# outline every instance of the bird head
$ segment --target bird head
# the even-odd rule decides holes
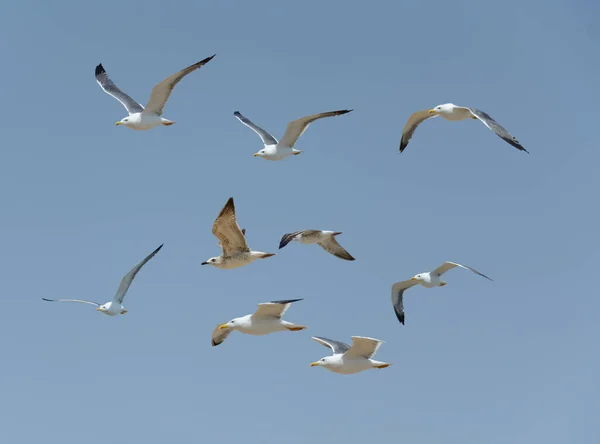
[[[218,328],[221,329],[235,329],[238,325],[237,319],[234,319],[226,323],[221,324]]]
[[[126,117],[115,123],[117,126],[120,125],[124,125],[126,126],[132,122],[129,121],[129,117]]]
[[[435,115],[439,114],[450,113],[454,109],[455,105],[451,103],[445,103],[447,104],[443,104],[436,106],[436,107],[429,110],[429,114],[435,114]]]
[[[201,265],[212,265],[214,266],[220,264],[222,261],[223,260],[219,257],[212,257],[206,261],[201,263]]]
[[[411,280],[416,281],[423,281],[424,279],[424,278],[423,274],[418,274],[414,276],[411,279]]]
[[[256,157],[264,157],[266,155],[266,151],[267,150],[263,149],[257,152],[252,156]]]
[[[317,366],[322,366],[326,367],[326,366],[331,363],[329,362],[331,357],[325,357],[317,361],[313,362],[309,365],[312,367]]]
[[[109,306],[108,304],[104,304],[99,306],[98,306],[96,310],[99,311],[103,312],[107,312],[109,310]]]

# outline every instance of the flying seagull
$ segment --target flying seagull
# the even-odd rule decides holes
[[[342,342],[336,341],[322,337],[312,337],[312,339],[332,350],[332,356],[325,357],[317,361],[310,364],[310,366],[321,366],[333,372],[341,374],[351,374],[373,368],[383,369],[391,365],[391,364],[371,359],[375,354],[383,342],[379,340],[367,337],[356,336],[352,336],[352,346]]]
[[[304,151],[294,149],[294,146],[299,137],[303,134],[311,123],[322,118],[336,116],[348,113],[354,110],[340,110],[336,111],[326,112],[303,117],[288,123],[285,133],[280,142],[269,133],[256,125],[238,111],[234,111],[234,116],[238,119],[245,125],[257,133],[265,144],[263,149],[254,154],[255,157],[261,157],[267,160],[277,161],[285,158],[291,155],[297,155]]]
[[[303,244],[317,244],[331,254],[341,259],[352,261],[356,260],[336,241],[335,237],[343,233],[341,232],[314,230],[303,230],[295,232],[284,234],[279,245],[279,249],[284,248],[290,241],[297,241]]]
[[[144,265],[158,253],[164,244],[162,244],[145,258],[123,277],[119,287],[112,301],[102,304],[86,300],[68,299],[61,299],[57,300],[42,298],[44,301],[55,302],[75,302],[88,304],[97,306],[96,310],[110,316],[115,316],[119,314],[126,314],[127,311],[122,304],[125,296],[136,275]]]
[[[492,279],[476,270],[467,266],[452,262],[447,261],[431,272],[421,273],[414,276],[410,279],[393,284],[391,297],[395,313],[400,323],[404,325],[405,321],[405,317],[403,305],[403,297],[404,291],[415,285],[419,284],[427,288],[446,286],[444,285],[448,284],[440,279],[443,274],[455,267],[460,267],[471,271],[491,281]]]
[[[307,327],[288,322],[281,319],[292,303],[303,300],[301,299],[292,299],[288,300],[283,300],[267,302],[258,304],[258,308],[255,313],[236,318],[226,323],[221,324],[216,327],[212,334],[212,346],[219,346],[228,336],[232,331],[236,330],[249,335],[264,335],[280,331],[298,331],[306,329]]]
[[[163,109],[171,93],[176,85],[183,77],[201,67],[212,59],[217,54],[215,54],[178,72],[165,79],[153,87],[149,100],[145,108],[134,100],[130,96],[119,89],[109,77],[101,63],[95,68],[95,76],[98,83],[105,92],[119,101],[126,109],[130,115],[120,120],[116,125],[123,125],[129,128],[137,130],[148,130],[160,125],[169,126],[175,123],[162,117]]]
[[[485,112],[475,108],[461,107],[450,103],[439,105],[432,109],[419,111],[412,114],[409,118],[403,130],[400,146],[401,154],[407,146],[417,127],[424,121],[430,118],[440,116],[447,120],[454,121],[464,120],[470,118],[481,121],[485,126],[509,144],[522,151],[528,152],[516,139],[513,135],[509,133],[506,129]]]
[[[233,197],[231,196],[217,217],[213,225],[212,232],[218,239],[222,250],[221,256],[211,258],[200,265],[210,265],[222,269],[232,269],[247,265],[257,259],[263,259],[276,255],[273,253],[267,253],[256,251],[251,251],[247,244],[244,233],[237,224]]]

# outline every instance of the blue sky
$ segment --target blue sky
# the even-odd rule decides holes
[[[419,2],[177,2],[106,1],[102,3],[17,1],[4,3],[0,32],[3,65],[0,116],[3,155],[0,163],[2,306],[0,317],[3,357],[0,367],[2,442],[95,443],[235,442],[300,444],[313,440],[354,443],[386,441],[414,443],[598,443],[599,387],[597,268],[600,257],[598,246],[598,89],[599,6],[590,1],[473,2],[464,0]],[[164,111],[177,125],[140,132],[113,125],[126,111],[98,87],[92,73],[99,62],[122,89],[144,104],[153,85],[178,70],[215,53],[214,60],[179,83]],[[277,256],[233,271],[199,266],[201,262],[220,253],[210,227],[229,196],[235,197],[238,219],[253,249],[276,252]],[[216,324],[253,311],[260,301],[301,297],[285,317],[310,329],[256,338],[234,333],[218,348],[210,347],[210,334]],[[344,377],[307,365],[328,354],[310,335],[348,341],[353,334],[385,340],[376,357],[394,366]],[[475,121],[453,123],[437,119],[424,123],[402,155],[397,152],[402,127],[412,112],[447,102],[480,108],[501,122],[532,154],[520,153]],[[354,113],[314,123],[295,146],[305,153],[277,163],[251,157],[262,146],[258,137],[231,115],[237,109],[280,138],[288,121],[311,113],[353,107]],[[472,265],[494,279],[493,283],[460,269],[449,272],[444,289],[411,289],[405,297],[406,327],[397,323],[390,302],[391,284],[435,267],[446,259]],[[130,313],[113,319],[80,304],[45,304],[40,298],[77,297],[108,302],[124,274],[163,241],[166,246],[138,275],[124,302]],[[295,244],[276,250],[282,233],[309,228],[343,231],[339,239],[357,261],[343,262],[317,248]]]

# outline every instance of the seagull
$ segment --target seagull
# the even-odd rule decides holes
[[[314,244],[316,243],[329,253],[341,259],[352,261],[356,260],[336,241],[335,236],[342,234],[342,232],[315,230],[304,230],[295,232],[284,234],[279,245],[280,250],[292,241],[297,241],[303,244]]]
[[[57,300],[42,298],[44,301],[55,302],[75,302],[88,304],[97,306],[96,310],[110,316],[115,316],[119,314],[126,314],[128,310],[126,310],[122,304],[125,296],[136,275],[144,265],[158,253],[164,244],[162,244],[145,258],[123,277],[119,287],[112,301],[102,304],[86,300],[68,299],[59,299]]]
[[[446,120],[457,121],[470,118],[481,121],[485,126],[509,144],[522,151],[528,152],[508,131],[485,112],[475,108],[461,107],[450,103],[439,105],[432,109],[419,111],[412,114],[409,118],[403,130],[400,146],[400,152],[402,153],[408,144],[418,126],[424,121],[430,118],[441,116]]]
[[[341,374],[351,374],[373,368],[383,369],[391,365],[391,364],[371,359],[375,354],[383,342],[379,340],[367,337],[356,336],[352,336],[352,346],[342,342],[336,341],[322,337],[312,337],[312,339],[331,349],[333,354],[310,364],[310,366],[321,366],[333,372]]]
[[[218,325],[212,333],[212,346],[218,346],[225,340],[232,331],[237,330],[243,333],[253,335],[264,335],[275,332],[288,330],[289,331],[300,331],[306,329],[307,327],[288,322],[281,319],[292,303],[303,300],[301,299],[291,299],[289,300],[283,300],[267,302],[258,304],[258,308],[255,313],[236,318],[226,323]]]
[[[126,109],[130,115],[120,120],[116,125],[122,125],[135,130],[148,130],[160,125],[169,126],[175,123],[162,117],[163,109],[169,97],[175,86],[183,77],[201,67],[212,59],[216,54],[177,72],[156,85],[152,90],[150,98],[145,108],[134,100],[128,95],[119,89],[109,77],[102,64],[97,65],[95,72],[96,79],[101,88],[107,93],[119,101]]]
[[[234,111],[234,116],[240,120],[245,125],[257,133],[265,144],[263,149],[254,154],[255,157],[261,157],[267,160],[277,161],[293,155],[298,155],[304,151],[294,149],[295,142],[306,130],[310,124],[318,119],[346,114],[354,110],[336,110],[338,111],[325,112],[304,117],[295,120],[288,123],[285,133],[280,142],[269,133],[256,125],[238,111]]]
[[[200,265],[211,265],[221,269],[232,269],[247,265],[257,259],[263,259],[276,255],[273,253],[267,253],[256,251],[251,251],[247,244],[244,233],[239,227],[236,220],[233,196],[227,202],[217,217],[213,225],[212,232],[219,240],[219,244],[223,250],[221,256],[211,258]]]
[[[414,286],[419,284],[427,288],[439,287],[447,285],[447,283],[440,280],[441,276],[448,271],[456,267],[460,267],[471,271],[491,281],[492,279],[471,267],[452,262],[447,261],[431,272],[421,273],[414,276],[411,279],[395,283],[392,287],[392,302],[396,316],[400,323],[404,325],[405,321],[405,316],[403,306],[403,295],[404,291]]]

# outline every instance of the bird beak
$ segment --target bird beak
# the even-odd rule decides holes
[[[253,153],[253,157],[260,157],[260,154],[259,153],[255,153],[254,155]]]
[[[122,124],[122,122],[120,121],[118,122],[116,122],[115,125],[117,125],[117,126]]]
[[[222,324],[217,328],[222,329],[226,329],[228,328],[227,324]]]
[[[431,109],[427,112],[429,112],[429,114],[435,114],[436,112],[436,110],[435,109]]]
[[[101,307],[97,307],[96,310],[97,311],[101,311]]]
[[[202,262],[201,265],[206,265],[209,263],[207,262]]]
[[[321,365],[317,362],[312,362],[310,365],[312,367]]]
[[[410,280],[416,281],[417,279],[414,277],[413,276]]]

